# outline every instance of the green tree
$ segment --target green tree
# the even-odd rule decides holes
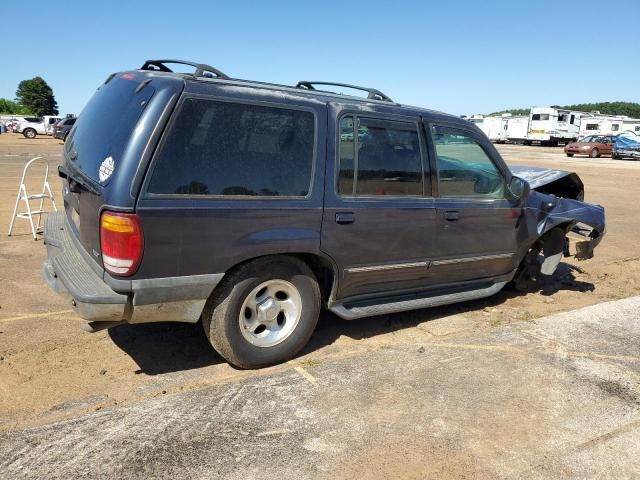
[[[0,98],[0,114],[17,115],[31,115],[31,112],[25,107],[13,101],[4,98]]]
[[[16,97],[17,102],[29,110],[35,115],[39,116],[46,115],[58,115],[58,110],[57,103],[51,88],[42,77],[37,76],[29,80],[22,81],[18,86]]]

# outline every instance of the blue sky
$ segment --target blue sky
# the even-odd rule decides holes
[[[146,58],[180,58],[211,64],[233,77],[291,84],[303,79],[345,82],[375,87],[399,102],[460,114],[485,113],[508,108],[615,100],[640,102],[640,27],[640,2],[623,0],[606,3],[595,1],[459,1],[437,2],[422,1],[364,2],[354,1],[288,2],[273,0],[252,4],[246,1],[154,2],[137,1],[81,2],[70,0],[60,4],[48,2],[46,8],[34,2],[3,2],[0,8],[1,34],[4,45],[0,52],[0,97],[14,98],[18,82],[40,74],[52,86],[62,113],[79,113],[99,84],[112,72],[140,67]]]

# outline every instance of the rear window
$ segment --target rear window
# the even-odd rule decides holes
[[[158,155],[148,189],[149,193],[166,194],[250,196],[305,196],[309,193],[314,152],[315,120],[314,114],[308,111],[190,98],[185,100]]]
[[[152,86],[146,85],[141,91],[135,92],[141,83],[128,74],[115,77],[99,88],[81,113],[69,139],[65,144],[65,149],[70,158],[76,158],[70,162],[88,177],[99,183],[99,167],[106,158],[111,157],[116,167],[135,127],[139,119],[155,90]]]

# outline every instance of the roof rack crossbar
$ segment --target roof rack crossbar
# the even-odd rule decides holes
[[[333,86],[344,87],[348,88],[362,91],[367,92],[368,96],[366,97],[369,99],[379,100],[393,102],[393,100],[389,97],[377,89],[364,87],[348,84],[331,82],[319,81],[299,81],[296,86],[298,88],[303,88],[309,90],[316,90],[315,85],[320,85]]]
[[[162,60],[146,60],[140,70],[150,70],[152,71],[157,70],[165,72],[174,72],[165,64],[175,64],[188,65],[193,67],[197,70],[193,73],[194,78],[205,77],[210,77],[213,73],[217,78],[226,79],[230,79],[230,77],[221,71],[208,65],[181,60],[169,59]]]

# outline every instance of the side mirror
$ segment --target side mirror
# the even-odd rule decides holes
[[[524,202],[529,195],[531,190],[529,183],[525,180],[517,176],[513,176],[510,181],[507,188],[509,193],[514,200],[518,200],[520,202]]]
[[[492,188],[490,180],[486,176],[482,176],[474,182],[474,193],[481,194],[487,194],[491,192]]]

